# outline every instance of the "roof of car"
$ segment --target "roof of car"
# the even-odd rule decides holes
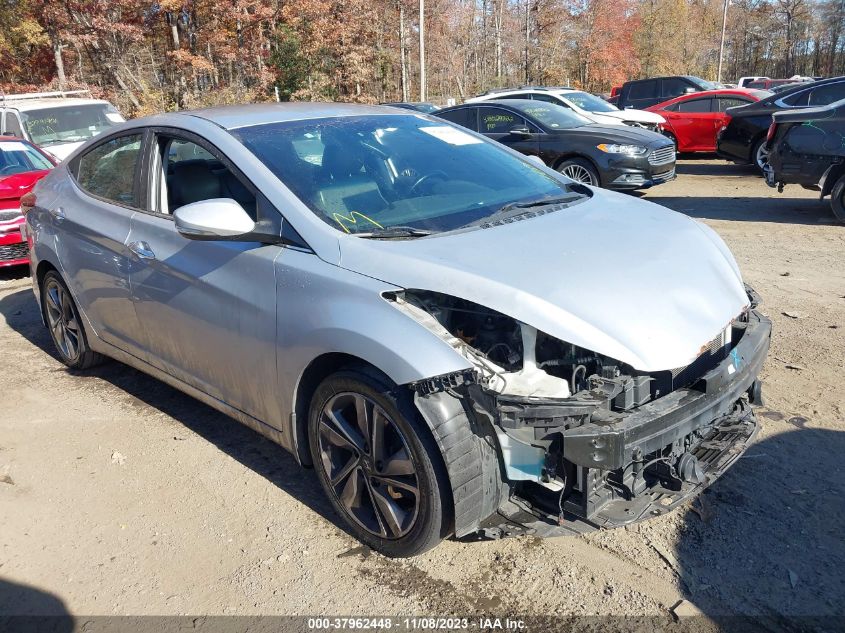
[[[175,113],[182,116],[194,116],[208,120],[226,129],[233,129],[280,122],[337,117],[377,115],[412,116],[422,114],[387,106],[377,106],[361,104],[317,102],[285,102],[281,103],[269,103],[223,106]]]
[[[4,101],[0,101],[0,107],[5,107],[24,112],[27,111],[68,106],[99,104],[109,104],[109,101],[87,98],[46,98],[44,99],[37,99],[19,100],[11,99]]]

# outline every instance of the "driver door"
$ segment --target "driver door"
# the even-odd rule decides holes
[[[150,160],[151,208],[133,217],[127,242],[132,255],[129,278],[130,289],[150,363],[186,383],[262,421],[272,419],[275,410],[276,290],[274,263],[281,247],[252,242],[188,240],[176,230],[172,214],[180,205],[217,198],[233,198],[255,219],[257,205],[270,205],[226,158],[198,137],[180,131],[156,130]]]

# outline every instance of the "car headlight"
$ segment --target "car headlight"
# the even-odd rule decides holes
[[[644,154],[649,150],[645,147],[636,145],[616,144],[608,144],[602,143],[597,146],[598,149],[606,153],[623,154],[633,156],[639,156]]]

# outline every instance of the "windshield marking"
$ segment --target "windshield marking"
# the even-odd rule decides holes
[[[333,218],[338,225],[347,233],[351,233],[350,229],[343,221],[347,222],[351,225],[358,225],[358,221],[355,216],[366,222],[368,222],[374,225],[379,229],[383,229],[384,227],[376,221],[357,211],[350,211],[348,217],[338,212],[333,213]]]

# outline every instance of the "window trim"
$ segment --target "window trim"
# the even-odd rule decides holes
[[[140,211],[146,195],[141,191],[143,184],[134,192],[132,204],[126,204],[97,195],[87,190],[78,180],[80,161],[101,146],[118,138],[130,136],[141,136],[141,142],[135,167],[133,178],[135,182],[142,182],[145,168],[145,160],[149,138],[147,128],[139,127],[140,128],[124,129],[111,133],[103,139],[98,138],[97,142],[86,148],[84,152],[74,157],[68,164],[68,171],[71,175],[71,179],[79,191],[89,197],[98,201],[132,211]]]

